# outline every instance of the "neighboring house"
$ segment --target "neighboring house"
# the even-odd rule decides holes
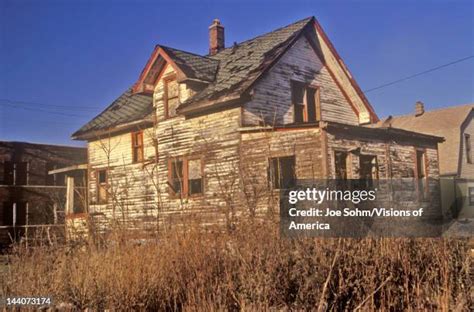
[[[47,172],[57,168],[87,162],[87,150],[83,148],[29,143],[23,142],[10,142],[0,141],[0,245],[8,245],[12,239],[20,239],[28,229],[32,234],[37,226],[63,223],[64,217],[64,206],[66,189],[65,175],[61,173],[51,175]],[[86,176],[76,176],[79,184]]]
[[[440,176],[444,178],[441,183],[442,188],[443,208],[449,210],[455,217],[464,218],[474,218],[474,162],[472,148],[472,140],[474,140],[474,123],[472,122],[474,114],[474,104],[448,107],[429,111],[425,111],[423,102],[417,102],[415,106],[415,113],[408,115],[389,117],[378,124],[433,135],[444,137],[445,141],[439,144],[439,160]]]
[[[135,85],[120,96],[100,114],[72,135],[73,139],[88,141],[89,211],[94,220],[107,224],[119,222],[133,228],[154,228],[157,220],[170,224],[199,219],[204,222],[226,221],[228,225],[241,213],[255,214],[262,209],[273,208],[273,191],[289,185],[296,179],[320,179],[333,178],[346,179],[439,178],[437,145],[443,138],[390,127],[372,128],[367,126],[380,120],[317,21],[311,17],[224,49],[224,28],[217,19],[210,27],[210,55],[203,56],[160,45],[156,46]],[[420,193],[430,193],[432,199],[437,200],[439,194],[434,184],[426,183]]]

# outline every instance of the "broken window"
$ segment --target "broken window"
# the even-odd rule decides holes
[[[97,200],[98,204],[103,204],[107,203],[107,197],[108,177],[108,173],[106,169],[99,169],[101,170],[97,170]]]
[[[28,175],[28,162],[19,162],[5,161],[3,165],[4,165],[4,185],[27,185]]]
[[[378,178],[378,168],[377,157],[372,155],[360,155],[359,160],[359,178],[362,182],[364,187],[372,187],[373,185],[373,180],[377,180]]]
[[[269,181],[273,189],[284,189],[293,187],[295,184],[295,156],[289,156],[287,157],[278,157],[269,159],[269,166],[268,175]]]
[[[170,179],[169,184],[171,188],[171,193],[174,195],[181,195],[183,191],[183,189],[184,165],[183,160],[178,159],[174,159],[170,161],[169,166],[169,171]]]
[[[416,177],[418,185],[417,184],[418,193],[420,198],[423,199],[426,197],[427,190],[427,179],[426,160],[426,156],[424,151],[422,150],[416,150],[416,171],[417,175]]]
[[[144,157],[143,136],[143,131],[139,131],[137,132],[132,132],[132,158],[133,162],[139,162],[143,161]]]
[[[171,159],[169,162],[169,178],[170,194],[175,196],[182,195],[195,195],[203,193],[203,173],[202,160],[199,158],[190,158],[184,157],[177,159]]]
[[[348,153],[343,151],[335,151],[335,178],[338,180],[347,180],[348,178],[348,170],[347,165],[348,157]]]
[[[471,164],[472,162],[471,145],[471,139],[469,134],[466,134],[464,135],[465,139],[466,153],[466,157],[467,163]]]
[[[176,110],[179,105],[179,85],[175,76],[164,79],[164,98],[165,118],[168,118],[176,116]]]
[[[294,111],[294,123],[312,122],[320,121],[320,103],[319,88],[308,86],[301,82],[293,81],[292,80],[291,85],[292,100]]]
[[[193,159],[188,161],[188,183],[189,195],[200,194],[201,194],[203,189],[202,168],[201,163],[201,159]]]

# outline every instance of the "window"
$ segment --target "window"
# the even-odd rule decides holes
[[[295,185],[295,156],[287,156],[289,157],[284,157],[270,158],[269,161],[268,177],[272,188],[277,189],[284,189],[292,187]]]
[[[25,229],[21,227],[27,224],[27,208],[28,202],[4,202],[2,211],[3,211],[1,223],[5,226],[9,226],[8,230],[8,234],[15,240],[19,240],[23,236]],[[19,227],[21,228],[14,228]]]
[[[168,118],[176,116],[176,110],[179,105],[179,85],[177,81],[175,76],[171,76],[173,77],[168,77],[164,79],[164,100],[165,118]]]
[[[301,82],[293,81],[292,80],[291,85],[292,101],[294,109],[294,123],[312,122],[319,121],[321,117],[319,88],[308,86]]]
[[[202,176],[203,176],[202,164],[201,159],[190,159],[188,162],[188,183],[189,195],[200,194],[202,193],[203,185],[203,180]]]
[[[420,198],[423,199],[426,197],[428,189],[426,164],[425,153],[423,150],[416,150],[416,173],[417,185],[418,193]]]
[[[183,158],[170,159],[169,164],[169,178],[170,194],[177,196],[191,196],[201,194],[203,193],[203,173],[202,160],[199,158],[195,158],[181,157]]]
[[[28,175],[28,162],[19,162],[5,161],[3,165],[4,165],[4,185],[27,185]]]
[[[378,178],[378,170],[377,157],[372,155],[360,155],[359,160],[359,169],[360,167],[359,175],[359,179],[362,180],[363,186],[368,187],[372,187],[373,185],[373,180],[377,180]]]
[[[136,132],[132,132],[132,159],[134,163],[143,161],[144,157],[143,138],[143,131],[140,131]]]
[[[470,206],[474,206],[474,187],[469,187],[468,189],[469,205]]]
[[[348,153],[344,151],[335,151],[335,178],[338,180],[347,180],[348,178],[347,162],[348,160]]]
[[[183,187],[184,168],[184,164],[182,160],[175,159],[170,161],[169,167],[170,177],[169,182],[171,189],[171,193],[174,195],[182,195]]]
[[[465,139],[466,153],[466,157],[467,163],[471,164],[472,162],[471,145],[471,141],[469,133],[464,135]]]
[[[97,203],[99,204],[103,204],[107,203],[107,197],[108,177],[108,173],[106,169],[99,169],[101,170],[97,170]]]

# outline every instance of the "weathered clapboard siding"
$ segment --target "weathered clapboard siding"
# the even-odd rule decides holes
[[[358,124],[358,116],[344,97],[341,91],[329,73],[327,69],[322,63],[305,37],[301,37],[294,45],[271,69],[264,78],[263,78],[256,84],[253,97],[251,101],[245,104],[243,125],[257,125],[263,123],[270,125],[277,124],[277,125],[293,123],[294,122],[292,101],[291,96],[291,80],[303,82],[320,87],[321,107],[322,120],[341,122],[351,124]]]
[[[389,180],[396,189],[392,189],[392,193],[396,195],[397,202],[403,202],[403,205],[414,209],[421,207],[427,208],[425,216],[440,216],[440,197],[438,179],[439,181],[439,165],[437,147],[436,143],[426,143],[419,140],[414,141],[401,139],[397,140],[382,140],[375,137],[365,138],[355,134],[326,132],[328,150],[327,155],[329,171],[329,177],[335,178],[335,151],[344,151],[348,152],[349,161],[348,172],[348,179],[359,179],[360,167],[359,159],[360,155],[367,155],[376,156],[377,160],[379,179],[385,182]],[[417,184],[415,180],[416,174],[416,150],[418,149],[425,152],[426,171],[429,185],[428,190],[430,201],[418,201],[417,190],[413,187]],[[407,188],[402,187],[406,184]]]
[[[215,222],[222,218],[227,208],[225,198],[237,195],[239,182],[238,171],[238,150],[240,135],[237,129],[240,125],[241,110],[237,108],[190,119],[179,116],[165,119],[163,92],[163,80],[176,73],[171,66],[167,66],[155,88],[154,101],[157,118],[157,126],[145,130],[144,140],[145,150],[145,163],[132,164],[131,133],[116,135],[89,143],[90,180],[89,187],[93,201],[97,199],[96,169],[109,167],[110,201],[105,205],[92,204],[90,210],[104,215],[103,219],[123,221],[130,227],[146,227],[147,222],[151,226],[158,221],[167,220],[167,224],[182,222],[184,215],[195,214],[207,222]],[[187,198],[176,198],[170,195],[168,182],[168,161],[171,157],[200,157],[204,163],[204,194]],[[180,82],[180,102],[184,101],[195,92]],[[152,141],[156,137],[156,144]]]
[[[249,209],[254,209],[258,211],[264,210],[267,208],[274,209],[278,209],[278,201],[272,201],[274,195],[278,195],[278,190],[272,190],[269,186],[269,179],[268,175],[269,159],[276,157],[295,156],[295,174],[298,179],[317,179],[324,178],[322,168],[322,161],[321,132],[319,128],[313,128],[311,129],[296,129],[285,131],[264,131],[248,133],[242,133],[242,140],[240,149],[242,185],[243,189],[242,196],[248,198],[242,198],[243,206]]]

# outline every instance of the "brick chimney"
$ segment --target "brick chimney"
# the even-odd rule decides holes
[[[415,116],[419,116],[423,115],[425,111],[424,108],[424,103],[420,101],[417,101],[415,105]]]
[[[219,19],[214,19],[213,22],[209,28],[209,54],[212,55],[216,54],[216,53],[225,48],[224,28],[221,24]]]

